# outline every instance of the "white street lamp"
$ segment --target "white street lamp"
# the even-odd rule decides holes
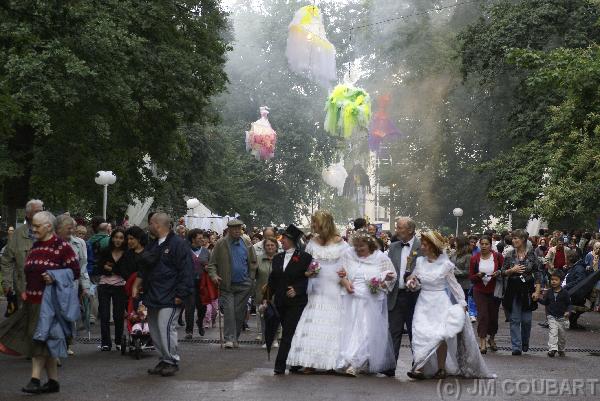
[[[453,214],[456,218],[457,219],[456,228],[456,237],[458,237],[459,223],[459,218],[463,216],[463,209],[459,208],[455,208],[454,210],[453,208]]]
[[[102,185],[104,187],[103,202],[103,217],[106,221],[107,201],[107,193],[108,185],[113,185],[116,181],[116,175],[111,171],[98,171],[96,174],[95,181],[98,185]]]

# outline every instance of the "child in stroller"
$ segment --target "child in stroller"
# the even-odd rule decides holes
[[[134,305],[135,310],[129,313],[128,318],[130,323],[132,324],[131,333],[132,336],[149,335],[149,332],[147,320],[147,309],[141,300],[137,302],[137,307],[135,307],[135,300]]]
[[[122,337],[121,354],[125,354],[129,345],[129,352],[134,355],[136,359],[140,359],[142,351],[148,349],[154,349],[150,335],[147,320],[147,308],[140,299],[134,299],[132,296],[132,287],[138,273],[133,273],[127,281],[125,288],[128,296],[126,322],[126,326],[128,331],[128,335]]]

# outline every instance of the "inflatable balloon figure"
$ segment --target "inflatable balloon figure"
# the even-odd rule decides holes
[[[375,152],[379,152],[381,145],[384,141],[389,142],[399,139],[401,136],[401,132],[389,117],[387,110],[390,100],[390,95],[382,95],[378,100],[378,109],[374,114],[369,127],[369,149]]]
[[[336,69],[336,51],[334,46],[327,40],[325,30],[321,13],[318,7],[311,5],[302,8],[296,12],[292,21],[289,26],[287,42],[286,53],[290,69],[296,73],[307,77],[313,79],[318,83],[328,88],[331,87],[331,82],[337,80]]]
[[[344,185],[348,174],[344,166],[343,160],[326,168],[322,172],[322,178],[326,184],[337,189],[340,196],[343,194]]]
[[[260,109],[261,118],[252,124],[250,130],[246,132],[246,150],[253,154],[258,160],[267,160],[273,158],[277,137],[276,132],[272,129],[269,121],[267,117],[269,113],[269,108],[263,105]]]
[[[329,97],[326,104],[326,114],[324,130],[334,136],[342,136],[347,139],[351,137],[356,128],[366,129],[371,118],[371,102],[369,94],[362,89],[350,85],[340,84],[334,88]]]

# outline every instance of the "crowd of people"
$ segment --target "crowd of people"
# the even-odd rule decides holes
[[[529,351],[533,311],[543,304],[547,314],[548,357],[565,356],[566,330],[579,330],[578,316],[587,311],[598,311],[600,234],[558,231],[532,236],[523,230],[446,237],[434,230],[418,230],[415,221],[405,216],[396,220],[394,233],[382,231],[362,218],[354,220],[354,227],[340,234],[330,213],[318,210],[312,217],[308,234],[293,225],[283,228],[247,229],[241,219],[230,220],[224,233],[187,228],[181,219],[175,223],[164,212],[150,213],[147,230],[130,225],[127,217],[117,226],[96,216],[88,225],[67,214],[55,216],[43,209],[43,201],[32,200],[26,204],[26,223],[13,230],[1,252],[2,288],[8,302],[7,318],[0,323],[0,352],[32,358],[31,380],[22,390],[29,393],[59,392],[57,362],[74,352],[70,345],[80,323],[99,320],[102,352],[127,348],[129,334],[150,336],[148,343],[159,352],[159,363],[147,373],[172,377],[179,369],[180,356],[177,349],[177,325],[185,327],[185,337],[202,336],[222,317],[222,341],[225,349],[239,348],[240,335],[247,327],[251,311],[257,313],[261,328],[256,339],[278,348],[274,369],[275,375],[323,371],[354,376],[367,372],[395,376],[403,334],[408,334],[412,355],[408,376],[414,379],[445,378],[447,374],[478,378],[493,377],[482,355],[499,350],[495,342],[501,305],[510,328],[512,355],[517,356]],[[267,339],[266,309],[275,307],[281,325],[273,343]],[[52,297],[60,297],[73,307],[57,311]],[[40,380],[44,368],[49,380],[43,385]]]

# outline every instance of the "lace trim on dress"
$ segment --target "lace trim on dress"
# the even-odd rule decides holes
[[[305,310],[310,310],[331,311],[335,311],[335,312],[339,311],[339,306],[335,304],[331,305],[327,304],[308,304],[305,308]]]
[[[349,245],[343,240],[336,244],[331,244],[324,246],[321,245],[312,239],[307,246],[306,251],[307,253],[311,254],[314,259],[323,260],[335,260],[340,258],[349,247]]]

